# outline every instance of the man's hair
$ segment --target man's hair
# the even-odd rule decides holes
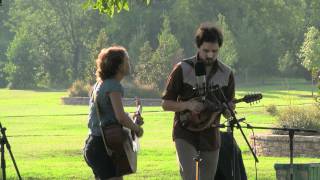
[[[211,23],[205,22],[207,23],[202,23],[199,27],[196,32],[195,37],[196,44],[198,48],[205,42],[216,43],[218,43],[219,47],[221,47],[223,43],[223,36],[221,31],[218,27]]]
[[[99,54],[97,59],[96,60],[96,65],[97,69],[96,72],[96,77],[97,81],[99,80],[103,80],[114,77],[117,73],[121,64],[123,63],[125,57],[128,56],[127,52],[125,48],[121,46],[113,46],[111,47],[102,49]]]

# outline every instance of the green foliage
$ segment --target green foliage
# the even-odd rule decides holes
[[[108,41],[109,38],[108,37],[105,29],[101,29],[98,36],[96,40],[96,42],[93,46],[91,51],[90,60],[86,62],[86,70],[85,68],[86,73],[85,77],[86,81],[90,84],[94,84],[94,83],[96,80],[96,74],[95,76],[96,68],[96,59],[97,59],[100,52],[103,48],[107,48],[109,46]]]
[[[5,87],[7,85],[8,81],[7,74],[6,75],[4,68],[5,70],[5,61],[0,59],[0,87]]]
[[[305,38],[300,50],[300,54],[299,54],[302,61],[302,65],[312,73],[313,77],[314,77],[318,74],[316,74],[319,69],[320,65],[320,33],[318,29],[314,27],[310,27],[305,35]]]
[[[119,13],[123,10],[129,11],[129,7],[128,0],[88,0],[84,3],[83,4],[83,8],[85,9],[92,8],[99,11],[101,13],[106,14],[112,18],[115,13]],[[149,4],[150,2],[150,0],[142,0],[144,3]]]
[[[272,104],[270,104],[266,106],[266,110],[270,115],[275,116],[278,114],[278,110],[276,105]]]
[[[68,90],[69,97],[88,97],[89,95],[90,90],[91,88],[90,84],[89,84],[85,82],[80,80],[76,80]]]
[[[33,52],[33,48],[34,44],[31,38],[26,31],[20,31],[20,33],[16,34],[15,39],[11,42],[7,52],[8,62],[4,68],[4,72],[8,75],[7,79],[10,83],[10,89],[28,89],[37,87],[36,78],[36,71],[38,67],[38,60],[37,56]]]
[[[238,30],[237,31],[237,51],[239,54],[239,59],[236,65],[237,66],[236,70],[238,73],[238,75],[244,77],[245,80],[247,80],[248,76],[254,75],[258,75],[258,73],[260,77],[262,73],[264,68],[260,68],[262,65],[259,63],[263,61],[261,57],[261,52],[263,48],[264,47],[260,44],[263,44],[263,37],[259,35],[258,31],[259,31],[255,26],[251,26],[250,18],[244,18],[240,21],[242,21],[242,25],[240,25]],[[272,68],[269,64],[267,69]]]
[[[300,107],[290,106],[287,108],[281,110],[278,114],[278,126],[281,127],[296,128],[311,129],[320,130],[320,120],[319,122],[320,116],[320,108],[315,105],[313,105],[309,107]]]
[[[320,78],[319,78],[317,86],[318,90],[318,95],[316,97],[316,101],[318,104],[320,108]]]
[[[172,69],[172,63],[177,62],[171,59],[178,59],[182,56],[188,57],[196,54],[196,48],[194,44],[194,32],[200,23],[206,21],[216,22],[221,26],[224,32],[225,42],[220,52],[221,59],[232,67],[236,74],[238,80],[247,80],[252,77],[263,80],[267,77],[280,75],[300,77],[306,74],[305,69],[297,59],[303,43],[303,37],[310,26],[319,27],[319,4],[317,0],[286,1],[280,0],[264,1],[244,0],[239,2],[218,0],[212,6],[212,1],[208,0],[193,1],[189,0],[171,1],[167,0],[150,2],[146,0],[131,1],[123,0],[84,0],[80,2],[60,0],[29,0],[27,1],[7,1],[0,9],[0,87],[8,83],[7,79],[12,79],[4,70],[8,61],[6,53],[10,43],[13,39],[24,31],[31,36],[28,40],[32,41],[33,47],[31,56],[37,57],[34,76],[37,86],[45,87],[66,88],[76,79],[84,79],[92,83],[94,79],[94,58],[97,54],[94,49],[98,48],[96,44],[100,30],[104,29],[108,37],[109,44],[118,44],[128,48],[134,71],[133,78],[144,79],[141,83],[153,83],[157,89],[161,89],[168,73],[168,69]],[[140,50],[146,41],[149,41],[152,52],[147,64],[140,64]],[[170,21],[170,33],[172,37],[167,36],[168,41],[160,43],[160,33],[166,34],[162,25],[164,13]],[[144,70],[151,77],[143,77],[135,71],[143,66],[148,69]],[[170,49],[175,49],[179,47],[174,54]],[[160,44],[173,44],[168,47]],[[14,66],[19,67],[15,62],[11,62]],[[101,13],[110,15],[103,17]],[[83,11],[84,7],[89,11]],[[314,54],[320,54],[314,50]],[[129,7],[131,11],[126,11]],[[160,73],[159,69],[164,69]]]
[[[284,55],[279,57],[278,63],[278,67],[279,71],[285,75],[292,75],[292,73],[296,72],[297,68],[295,65],[295,58],[292,53],[293,52],[287,51],[286,52]]]
[[[64,49],[69,57],[69,67],[71,70],[71,77],[73,81],[79,78],[85,71],[85,66],[88,59],[89,51],[88,44],[93,44],[96,39],[96,36],[99,34],[100,28],[104,24],[96,24],[99,20],[92,14],[84,12],[81,8],[80,2],[72,1],[44,1],[52,10],[57,19],[57,26],[63,30],[59,36],[64,37],[63,42],[66,46]],[[87,26],[89,28],[83,28]]]
[[[86,13],[81,9],[79,2],[67,1],[61,1],[32,0],[28,1],[14,1],[9,12],[10,18],[8,21],[8,27],[17,35],[24,33],[31,37],[26,39],[27,43],[32,43],[32,49],[29,53],[36,57],[35,72],[35,85],[44,87],[65,88],[69,86],[75,79],[87,77],[85,70],[87,66],[90,53],[89,50],[94,43],[103,23],[95,24],[100,20],[94,14]],[[18,67],[16,62],[11,62]]]
[[[225,20],[225,16],[224,16],[221,14],[219,14],[218,17],[218,25],[221,27],[223,34],[224,39],[222,47],[220,51],[219,52],[219,56],[222,60],[225,63],[230,66],[234,69],[234,67],[238,60],[238,54],[237,52],[235,40],[233,35],[228,26],[228,25]]]
[[[124,89],[124,93],[126,98],[133,98],[137,97],[144,98],[153,98],[160,97],[160,93],[150,86],[146,85],[137,84],[136,85],[137,81],[133,81],[130,79],[126,79],[122,81],[122,82]]]
[[[318,83],[317,87],[318,85],[318,93],[320,97],[320,76],[319,78]]]
[[[150,45],[149,41],[146,41],[142,47],[140,48],[139,63],[135,66],[136,78],[141,82],[145,84],[149,83],[147,82],[152,82],[152,80],[150,76],[148,75],[153,65],[152,66],[151,60],[153,52],[153,50],[151,46]]]
[[[143,47],[142,52],[147,57],[139,56],[142,58],[139,62],[140,65],[138,75],[139,79],[145,84],[153,84],[157,90],[161,90],[164,86],[165,81],[173,66],[177,61],[182,58],[182,51],[178,42],[174,35],[171,33],[170,24],[168,16],[164,16],[163,27],[161,32],[158,37],[159,44],[158,47],[150,57],[150,53],[151,47],[147,42]],[[143,62],[147,62],[144,65]],[[141,72],[145,72],[144,74]]]
[[[0,8],[0,51],[0,87],[5,87],[8,83],[7,79],[7,75],[4,70],[7,60],[6,51],[9,45],[13,38],[13,35],[6,26],[4,26],[9,15],[8,14],[9,8],[12,3],[11,1],[6,1],[8,2],[4,3],[3,4]]]
[[[144,31],[145,27],[140,27],[138,30],[138,31],[133,37],[129,43],[128,47],[128,51],[130,58],[130,64],[132,68],[133,72],[133,76],[135,77],[137,72],[136,71],[137,67],[139,64],[140,63],[139,60],[140,49],[143,47],[146,40],[145,33]],[[151,54],[151,51],[150,52]]]

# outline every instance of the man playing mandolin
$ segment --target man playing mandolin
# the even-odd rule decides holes
[[[199,173],[202,180],[213,180],[216,172],[219,154],[220,140],[219,128],[215,126],[220,123],[221,114],[226,112],[224,107],[221,93],[219,94],[216,87],[220,87],[230,106],[235,107],[232,101],[235,95],[235,86],[233,73],[231,68],[221,62],[218,58],[219,50],[223,43],[223,36],[221,32],[216,26],[209,23],[202,23],[196,32],[195,39],[197,47],[197,54],[191,58],[185,59],[175,65],[168,79],[166,88],[162,98],[163,99],[162,106],[165,111],[175,111],[173,134],[173,140],[174,140],[180,167],[180,174],[184,180],[196,179],[196,164],[194,159],[200,151],[201,162],[199,162]],[[204,82],[199,82],[199,78],[196,71],[197,63],[202,64],[204,73]],[[205,84],[204,87],[199,87],[200,84]]]

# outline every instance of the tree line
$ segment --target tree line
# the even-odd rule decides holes
[[[194,55],[196,51],[194,43],[194,33],[200,23],[206,21],[216,22],[223,31],[225,40],[219,58],[232,67],[237,78],[244,81],[248,81],[253,77],[261,79],[277,76],[300,77],[308,78],[311,72],[315,78],[320,66],[320,11],[320,2],[316,0],[245,0],[241,1],[227,0],[200,0],[196,1],[188,0],[182,0],[140,1],[125,1],[120,8],[131,10],[120,12],[116,14],[112,11],[103,10],[98,11],[88,5],[86,0],[71,1],[59,0],[12,0],[4,2],[0,8],[0,86],[20,89],[41,87],[58,88],[67,88],[76,80],[80,79],[90,83],[94,83],[94,62],[101,48],[115,44],[124,45],[128,50],[133,71],[131,79],[140,84],[150,85],[156,89],[162,90],[168,75],[174,64],[183,58]],[[113,18],[100,13],[112,14]]]

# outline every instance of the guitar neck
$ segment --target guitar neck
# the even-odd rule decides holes
[[[244,100],[244,98],[239,98],[241,99],[234,99],[232,102],[236,104],[237,103],[243,102]]]
[[[136,109],[135,114],[137,114],[141,115],[142,113],[142,106],[141,101],[139,97],[136,97],[135,101],[136,105]]]
[[[140,105],[139,104],[136,108],[136,112],[134,113],[139,114],[141,115],[142,113],[142,106]]]

